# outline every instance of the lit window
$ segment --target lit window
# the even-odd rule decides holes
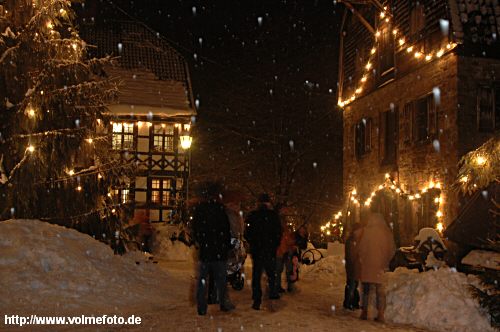
[[[169,152],[174,152],[174,126],[170,124],[155,124],[153,128],[153,147],[154,151]]]
[[[171,179],[151,179],[151,202],[164,205],[169,205],[171,196]]]
[[[129,150],[133,149],[134,145],[134,123],[113,123],[113,131],[112,144],[112,148],[116,150]]]

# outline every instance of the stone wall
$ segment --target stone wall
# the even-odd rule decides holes
[[[452,188],[457,170],[458,157],[457,98],[457,55],[453,52],[424,65],[367,95],[356,100],[344,109],[344,194],[347,199],[353,188],[366,197],[384,181],[384,174],[389,172],[406,192],[422,190],[430,180],[438,181],[442,187],[442,197],[444,201],[440,209],[443,213],[442,221],[446,226],[458,213],[458,199]],[[400,138],[397,149],[396,166],[381,166],[380,135],[380,113],[393,109],[402,114],[405,104],[433,92],[434,88],[439,88],[440,100],[437,116],[438,134],[436,140],[420,144],[405,144]],[[364,118],[371,118],[372,122],[371,151],[358,160],[355,153],[354,125]],[[404,214],[404,202],[399,201],[399,224],[402,244],[409,243],[417,231],[414,217]],[[403,122],[399,121],[399,134],[401,139]]]

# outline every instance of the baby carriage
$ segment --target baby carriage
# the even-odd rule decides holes
[[[230,252],[227,263],[227,280],[231,285],[233,289],[238,290],[242,290],[244,286],[244,264],[247,256],[244,243],[242,240],[236,238],[232,238],[231,241],[233,248]]]

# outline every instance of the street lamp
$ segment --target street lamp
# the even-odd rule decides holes
[[[192,142],[192,137],[188,134],[187,133],[185,134],[180,136],[180,140],[181,146],[184,150],[186,150],[190,149]]]

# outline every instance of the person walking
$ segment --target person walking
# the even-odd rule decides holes
[[[279,294],[276,289],[276,281],[277,277],[276,268],[276,255],[277,249],[280,243],[282,231],[279,214],[272,207],[270,198],[268,194],[261,194],[258,199],[258,207],[248,215],[246,222],[247,226],[244,235],[250,246],[250,250],[252,257],[252,295],[253,303],[252,308],[256,310],[260,309],[262,297],[261,282],[261,277],[264,269],[267,275],[269,286],[269,299],[279,299]]]
[[[296,253],[295,238],[294,234],[291,230],[286,224],[283,220],[282,225],[282,230],[283,230],[280,244],[277,250],[276,256],[277,268],[277,272],[276,289],[279,294],[286,291],[281,285],[282,279],[282,274],[283,270],[285,270],[287,285],[287,289],[290,293],[293,289],[293,283],[291,279],[292,271],[292,256],[295,251]]]
[[[205,315],[207,311],[207,302],[206,291],[208,283],[207,277],[213,278],[218,299],[223,299],[219,302],[221,311],[229,311],[235,308],[226,295],[226,270],[228,254],[231,248],[230,237],[231,239],[229,220],[224,206],[220,201],[221,188],[219,184],[209,183],[202,189],[201,198],[201,202],[196,205],[194,209],[192,224],[194,241],[199,246],[199,265],[197,287],[197,307],[199,315]]]
[[[360,308],[359,304],[360,298],[358,290],[358,285],[360,269],[359,257],[358,252],[359,240],[362,235],[363,230],[360,223],[355,223],[345,242],[345,260],[346,278],[345,295],[343,305],[344,308],[351,310],[358,309]]]
[[[387,225],[382,214],[378,213],[372,203],[372,210],[367,213],[366,221],[366,225],[363,229],[363,233],[360,238],[358,251],[359,255],[360,273],[359,277],[363,287],[361,319],[366,320],[368,316],[368,309],[370,290],[374,287],[376,294],[376,302],[378,314],[375,320],[383,322],[386,303],[385,284],[384,272],[388,270],[390,262],[395,253],[395,244],[391,230]]]

